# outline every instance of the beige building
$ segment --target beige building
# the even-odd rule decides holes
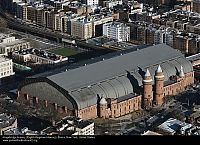
[[[42,26],[44,26],[44,12],[43,7],[39,7],[37,8],[36,9],[36,24]]]
[[[1,56],[0,59],[0,78],[2,78],[10,76],[15,74],[13,71],[13,64],[12,59],[4,58],[6,57]]]
[[[4,135],[4,131],[5,131],[12,128],[17,128],[17,118],[14,117],[10,115],[8,115],[4,113],[3,113],[1,114],[0,115],[0,135]]]
[[[92,38],[93,31],[92,22],[92,21],[85,18],[81,19],[80,19],[73,21],[71,21],[71,34],[74,38],[75,37],[82,39],[87,39]]]
[[[8,35],[10,34],[6,34],[0,33],[0,45],[3,44],[9,43],[15,41],[15,37],[13,36]]]
[[[44,10],[44,26],[51,29],[55,29],[55,13],[54,8],[50,8],[46,10]]]
[[[64,32],[70,34],[71,32],[71,18],[78,16],[77,14],[73,14],[70,10],[69,12],[61,12],[57,14],[55,14],[55,30],[58,31]]]
[[[27,49],[13,52],[12,54],[12,58],[15,60],[22,62],[30,62],[34,64],[55,64],[60,62],[67,61],[68,59],[68,57],[63,57],[65,56],[58,55],[44,51],[43,51],[36,49],[30,48],[32,49]]]
[[[9,55],[7,54],[14,51],[18,51],[24,49],[30,48],[30,42],[25,41],[27,40],[22,39],[18,40],[20,39],[15,39],[15,37],[13,36],[8,35],[10,34],[6,34],[0,33],[0,55]]]
[[[85,16],[72,13],[71,11],[70,11],[66,13],[60,12],[59,14],[55,14],[55,30],[59,31],[64,32],[71,35],[71,23],[72,21],[76,21],[77,19],[81,19],[85,18]]]
[[[16,40],[8,43],[4,43],[0,44],[0,54],[7,55],[9,55],[7,54],[14,51],[18,51],[20,50],[30,48],[30,42],[26,42],[28,41],[21,39],[23,40]]]
[[[36,8],[32,6],[27,6],[27,19],[30,21],[35,23],[36,21]]]

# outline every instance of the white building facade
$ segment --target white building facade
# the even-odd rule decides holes
[[[0,59],[0,79],[6,77],[11,76],[15,74],[13,71],[13,64],[12,59],[4,58],[6,57],[1,56]]]
[[[112,23],[107,23],[103,25],[103,35],[111,39],[114,39],[118,41],[119,42],[125,41],[129,41],[130,39],[130,27],[129,27],[122,23],[118,22],[110,22]]]
[[[93,5],[98,5],[99,4],[99,0],[83,0],[82,3],[84,3],[84,4],[92,6]]]

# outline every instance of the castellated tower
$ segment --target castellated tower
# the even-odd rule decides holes
[[[153,96],[152,83],[153,81],[150,73],[148,69],[147,68],[143,81],[143,107],[144,109],[148,109],[148,108],[152,107]]]
[[[106,115],[107,103],[106,99],[103,97],[102,97],[99,103],[100,105],[100,117],[106,118]]]
[[[163,90],[164,84],[164,77],[163,72],[160,65],[159,65],[155,73],[155,92],[154,101],[155,105],[160,106],[163,104],[164,92],[164,88]]]

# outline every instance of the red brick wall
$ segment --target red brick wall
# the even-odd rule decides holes
[[[185,90],[185,87],[194,83],[194,72],[190,72],[190,73],[185,74],[185,77],[179,80],[175,83],[164,87],[164,96],[173,95],[175,95]]]
[[[86,108],[84,108],[78,111],[78,116],[83,119],[87,120],[88,119],[92,119],[97,118],[97,105],[92,105],[94,106],[90,106]]]
[[[141,108],[141,96],[137,96],[137,97],[132,98],[118,103],[115,101],[112,102],[111,107],[111,117],[113,118],[122,116],[130,113],[134,111],[142,109]]]
[[[46,100],[41,100],[37,97],[33,97],[27,94],[23,94],[25,93],[19,91],[18,93],[18,97],[17,100],[21,103],[26,105],[30,105],[39,107],[44,108],[44,107],[50,110],[51,112],[51,110],[56,111],[61,115],[63,116],[70,115],[75,115],[73,110],[68,110],[66,106],[60,106],[57,104],[49,102]]]
[[[156,78],[155,76],[155,86],[154,99],[154,103],[159,106],[163,104],[164,92],[164,77],[157,76]]]
[[[143,104],[144,102],[143,106],[144,105],[143,107],[147,108],[145,107],[151,107],[152,105],[153,98],[153,94],[152,85],[150,84],[145,84],[143,85],[143,89],[144,93],[143,91],[144,98],[143,102],[144,100]]]

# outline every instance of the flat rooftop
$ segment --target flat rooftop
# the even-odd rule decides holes
[[[0,56],[0,63],[8,61],[12,60],[3,56]]]
[[[28,41],[21,39],[20,40],[16,40],[9,43],[0,44],[0,47],[6,47],[11,46],[22,43],[26,43]]]
[[[48,59],[53,60],[53,61],[60,60],[61,56],[62,57],[64,56],[53,54],[55,53],[52,53],[42,50],[31,48],[30,49],[26,49],[18,51],[13,52],[16,54],[24,55],[28,55],[29,54],[34,55]]]
[[[164,131],[171,133],[175,133],[180,127],[188,126],[191,124],[186,123],[176,119],[172,118],[169,119],[157,127],[163,130]]]
[[[43,130],[44,133],[55,133],[61,135],[71,135],[75,133],[74,129],[68,129],[72,127],[73,128],[77,128],[82,129],[86,127],[91,124],[93,124],[93,122],[87,120],[83,120],[79,118],[71,116],[70,116],[63,118],[63,119],[55,124],[55,126],[51,126]],[[57,130],[63,127],[64,128],[60,130],[62,131]]]
[[[199,53],[192,55],[185,58],[192,62],[193,61],[199,60],[200,58],[200,53]]]

